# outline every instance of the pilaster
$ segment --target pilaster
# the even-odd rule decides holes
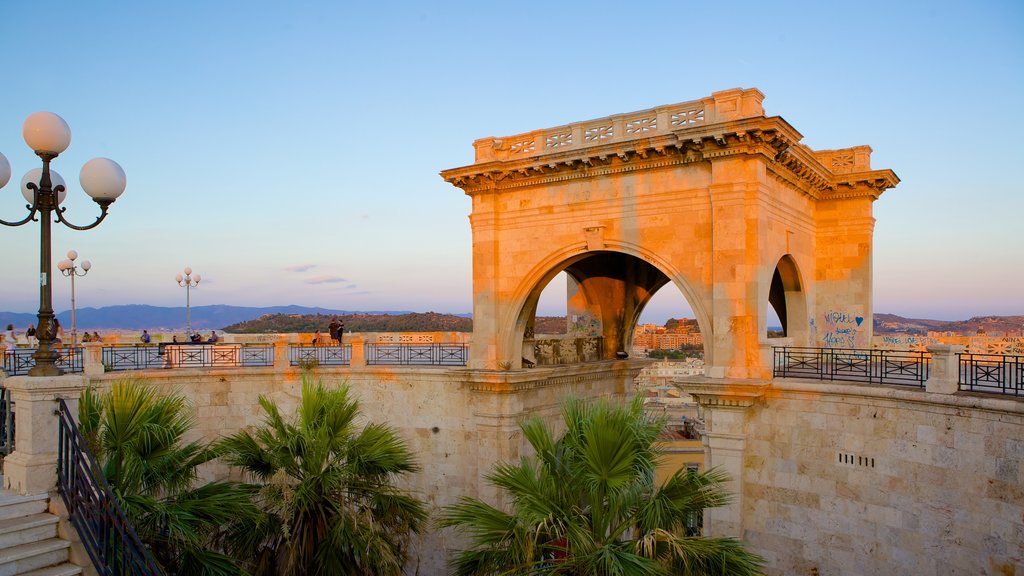
[[[729,478],[724,487],[732,496],[731,504],[707,510],[705,514],[705,532],[707,536],[720,537],[741,537],[743,528],[742,521],[743,499],[743,465],[747,434],[746,425],[755,406],[761,403],[769,386],[767,382],[754,380],[714,380],[704,377],[683,377],[672,382],[683,391],[693,396],[702,410],[705,423],[704,444],[707,469],[714,468],[726,472]]]

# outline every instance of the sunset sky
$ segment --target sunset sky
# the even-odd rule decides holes
[[[173,279],[187,264],[204,278],[191,304],[300,305],[352,310],[406,310],[463,313],[472,311],[470,199],[437,176],[440,170],[472,163],[474,138],[505,135],[704,97],[722,89],[757,87],[765,94],[765,113],[784,117],[815,150],[870,144],[873,168],[892,168],[903,182],[875,203],[874,311],[947,320],[990,314],[1024,314],[1024,187],[1021,176],[1024,82],[1024,4],[1017,1],[940,2],[530,2],[105,2],[0,0],[0,49],[4,74],[0,102],[0,150],[12,163],[12,182],[0,190],[0,218],[19,221],[27,213],[17,185],[24,173],[40,164],[20,137],[23,119],[39,109],[59,113],[72,128],[72,145],[52,165],[69,183],[67,218],[89,224],[99,212],[78,185],[78,171],[89,158],[103,156],[119,161],[128,175],[128,189],[99,228],[81,233],[57,225],[52,238],[55,264],[72,247],[94,267],[76,287],[78,307],[123,304],[184,305],[186,295]],[[0,311],[33,312],[38,308],[39,224],[0,229]],[[686,305],[671,285],[652,304],[643,319],[661,322]],[[53,291],[56,311],[70,308],[70,282],[58,277]]]

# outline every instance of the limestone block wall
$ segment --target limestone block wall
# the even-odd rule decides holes
[[[346,382],[359,401],[366,421],[390,423],[405,438],[417,456],[422,470],[408,478],[404,486],[417,494],[434,511],[464,496],[479,497],[498,503],[498,493],[482,479],[498,461],[516,460],[525,453],[525,443],[519,432],[518,421],[536,413],[555,422],[560,421],[559,404],[566,397],[597,398],[625,394],[642,367],[638,361],[619,361],[512,371],[475,371],[463,369],[408,367],[324,368],[313,373],[331,385]],[[247,369],[188,369],[143,371],[130,373],[161,388],[177,390],[187,397],[195,411],[197,425],[189,439],[214,440],[263,421],[257,398],[263,393],[279,405],[286,416],[292,414],[301,397],[301,371],[294,369],[251,368]],[[460,545],[455,535],[429,527],[416,543],[418,554],[415,567],[422,574],[446,574],[447,551]],[[127,373],[106,373],[90,377],[90,385],[103,390]],[[231,476],[231,470],[219,463],[203,470],[203,481]]]
[[[768,559],[767,575],[966,574],[1019,574],[1024,562],[1024,405],[1018,400],[931,393],[874,386],[844,385],[776,379],[764,402],[748,409],[742,473],[742,539]]]

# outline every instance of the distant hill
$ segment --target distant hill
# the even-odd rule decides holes
[[[950,332],[961,335],[975,335],[981,333],[989,334],[996,333],[1016,333],[1024,330],[1024,316],[1020,315],[1012,316],[981,316],[959,321],[950,321],[919,319],[911,319],[892,314],[876,313],[874,317],[874,333],[878,335],[891,334],[925,334],[929,332]]]
[[[336,317],[343,321],[345,330],[355,332],[472,332],[472,319],[462,316],[432,312],[395,314],[346,312],[334,314],[268,314],[255,319],[222,327],[224,331],[230,333],[311,333],[319,330],[327,335],[330,322]]]
[[[76,325],[81,330],[139,330],[180,329],[186,325],[186,307],[164,307],[145,305],[119,305],[99,308],[80,308],[76,310]],[[339,315],[355,313],[351,311],[299,306],[247,307],[225,305],[191,306],[191,324],[194,329],[201,330],[222,329],[226,326],[258,318],[268,314],[314,314]],[[0,325],[14,324],[19,333],[29,325],[37,322],[37,314],[0,312]],[[64,327],[71,327],[71,311],[64,311],[56,315]],[[403,314],[407,311],[368,312],[374,314]]]

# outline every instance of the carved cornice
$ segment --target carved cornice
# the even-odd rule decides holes
[[[487,370],[467,370],[468,376],[467,381],[470,391],[503,394],[515,393],[542,388],[565,386],[573,387],[608,379],[608,363],[590,363],[592,364],[556,366],[513,371]],[[631,381],[641,370],[641,366],[628,366],[621,362],[614,362],[614,371],[621,371]],[[602,366],[606,370],[598,370]]]
[[[823,164],[818,153],[799,143],[803,136],[780,117],[756,117],[711,124],[701,124],[655,135],[565,151],[539,152],[533,156],[504,160],[493,160],[440,172],[442,178],[472,196],[566,181],[704,162],[740,155],[757,155],[764,158],[769,172],[785,183],[818,200],[865,197],[878,198],[883,191],[898,185],[899,179],[892,170],[853,170],[868,167],[861,165],[844,165],[835,172]],[[852,155],[840,150],[830,152],[843,159]]]
[[[676,378],[673,383],[684,392],[692,396],[699,405],[706,407],[746,408],[752,407],[763,399],[769,386],[767,382],[759,381],[709,379],[701,376]]]
[[[782,119],[761,117],[681,129],[665,134],[562,152],[555,152],[511,160],[498,160],[442,171],[441,176],[448,182],[463,189],[469,196],[529,186],[543,185],[561,181],[660,168],[744,154],[758,154],[772,160],[803,137]]]

